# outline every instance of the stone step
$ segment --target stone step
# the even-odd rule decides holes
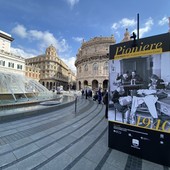
[[[31,148],[33,148],[33,150],[35,149],[35,150],[38,148],[34,145],[36,144],[32,144],[28,145],[25,149],[24,147],[18,149],[12,152],[16,155],[14,156],[17,157],[18,155],[18,158],[17,163],[19,159],[21,162],[23,158],[24,159],[23,157],[26,157],[27,160],[27,157],[29,161],[29,157],[25,155],[24,154],[27,149],[27,152],[30,151]],[[92,127],[92,124],[97,122],[103,117],[103,113],[99,119],[98,115],[97,117],[96,115],[95,118],[91,119],[91,116],[90,119],[89,121],[91,121],[89,122],[93,121],[93,123],[89,123],[85,122],[83,126],[86,126],[86,131],[88,130],[90,133],[91,131],[90,125],[89,127],[88,124],[91,124]],[[4,168],[9,166],[13,166],[15,164],[16,160],[14,160],[12,164],[12,162],[7,164],[1,167],[5,167]],[[72,129],[75,131],[77,131],[78,128],[79,132],[80,135],[80,131],[84,131],[85,130],[81,130],[85,128],[80,128],[80,130],[77,126],[77,128],[73,127]],[[66,133],[65,131],[68,131],[66,130],[62,129],[64,130],[58,132],[59,134],[63,134],[62,135]],[[7,152],[6,154],[4,153],[0,155],[3,156],[10,153],[11,152]],[[31,153],[31,157],[35,157],[33,156],[36,155],[38,152],[37,152],[32,155]],[[51,135],[54,139],[55,134]],[[57,137],[59,137],[58,133],[57,135]],[[73,135],[73,132],[69,132],[72,133]],[[94,124],[93,127],[95,127]],[[68,136],[68,134],[65,135]],[[54,145],[56,143],[55,141]],[[39,150],[41,150],[40,147]],[[80,125],[82,126],[81,123]],[[21,156],[22,154],[22,157],[19,156]],[[101,111],[103,112],[103,110]],[[92,113],[94,113],[93,111]],[[59,140],[58,138],[57,140]],[[34,152],[36,151],[34,151],[32,151]],[[25,153],[27,154],[29,153]],[[19,164],[18,162],[17,164]],[[90,114],[89,115],[90,117]],[[96,120],[97,119],[99,120]],[[69,128],[70,130],[70,127]],[[76,139],[77,141],[77,138]],[[50,145],[51,147],[51,144]]]

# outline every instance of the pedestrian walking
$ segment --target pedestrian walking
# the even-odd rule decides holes
[[[88,94],[88,92],[86,88],[85,92],[85,96],[87,100]]]
[[[102,95],[101,90],[99,87],[98,94],[98,104],[101,104],[102,99]]]
[[[82,99],[84,96],[84,90],[83,88],[81,92],[82,94]]]

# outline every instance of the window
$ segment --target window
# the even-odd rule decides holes
[[[5,66],[5,61],[1,60],[0,59],[0,64],[1,66]]]
[[[79,67],[79,73],[81,73],[81,67]]]
[[[14,68],[14,63],[10,62],[8,63],[8,67]]]
[[[98,70],[98,65],[99,64],[95,63],[93,65],[93,70]]]
[[[22,69],[22,65],[18,64],[17,65],[17,69],[23,70]]]
[[[104,74],[108,74],[108,62],[105,62],[103,68]]]
[[[84,71],[88,71],[88,66],[89,65],[85,64],[84,69]]]
[[[99,64],[95,63],[93,65],[93,73],[96,74],[98,73],[98,65]]]
[[[108,62],[105,62],[104,65],[104,70],[108,70]]]

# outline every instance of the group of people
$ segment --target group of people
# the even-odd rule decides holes
[[[96,92],[95,90],[95,93],[93,97],[93,100],[98,102],[98,104],[104,103],[106,105],[105,118],[108,118],[108,91],[106,90],[102,91],[100,87]],[[85,95],[86,100],[88,97],[92,97],[92,90],[90,89],[83,89],[81,90],[82,96],[83,98]]]
[[[129,123],[130,113],[129,107],[128,105],[124,105],[120,104],[120,99],[119,101],[120,97],[122,97],[127,96],[127,92],[126,94],[125,91],[123,87],[124,86],[118,85],[117,89],[116,90],[112,92],[112,96],[111,99],[114,104],[114,107],[120,112],[125,115],[125,119],[126,123]],[[158,77],[157,75],[153,74],[152,74],[150,78],[150,80],[148,85],[148,89],[151,90],[165,89],[165,85],[163,80]],[[135,76],[136,74],[134,73],[133,75],[136,79],[141,81],[142,79],[139,78],[139,76]],[[124,76],[123,74],[123,78],[126,78],[127,81],[128,77],[126,73]],[[158,97],[159,99],[159,96]]]
[[[114,107],[120,112],[125,115],[125,119],[126,123],[129,123],[129,118],[130,112],[129,107],[128,105],[124,105],[120,104],[120,97],[124,97],[128,95],[127,94],[124,89],[123,86],[119,85],[118,85],[115,91],[111,92],[111,100],[114,104]],[[106,105],[105,114],[105,118],[108,118],[108,113],[109,99],[109,95],[107,90],[106,90],[102,92],[100,87],[95,93],[93,97],[93,100],[98,101],[98,104],[104,103]],[[148,88],[151,89],[164,89],[165,87],[164,81],[157,76],[158,75],[153,74],[150,78],[150,83],[149,81]],[[128,76],[128,73],[126,73],[122,75],[117,77],[118,81],[120,79],[124,81],[125,82],[134,79],[137,81],[135,82],[141,82],[142,80],[139,75],[137,75],[135,71],[133,72],[132,72],[131,76]],[[83,90],[82,88],[82,96],[86,95],[85,96],[87,100],[87,97],[92,97],[92,90],[88,89]]]
[[[116,79],[117,81],[120,80],[122,84],[129,83],[133,84],[138,83],[140,83],[144,80],[135,72],[137,71],[132,71],[131,75],[130,76],[128,71],[123,74],[121,75],[118,74]]]
[[[120,75],[118,73],[116,80],[121,82],[121,84],[132,83],[130,84],[135,84],[142,83],[143,81],[143,79],[135,72],[137,71],[132,71],[131,75],[130,76],[128,71],[126,72],[125,73]],[[148,85],[149,89],[164,89],[165,87],[164,81],[157,76],[156,74],[152,74],[150,78],[149,84]]]
[[[82,96],[83,98],[85,95],[86,100],[88,97],[92,97],[92,90],[90,89],[83,89],[81,90]]]

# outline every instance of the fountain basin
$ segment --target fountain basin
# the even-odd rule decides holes
[[[43,101],[39,102],[41,101],[34,103],[36,102],[24,103],[19,103],[3,106],[0,107],[0,121],[1,123],[9,121],[11,121],[19,119],[33,116],[37,116],[41,114],[45,114],[51,112],[67,107],[71,105],[75,102],[75,97],[73,96],[66,96],[64,95],[62,99],[62,102],[57,104],[58,105],[43,105],[39,104]],[[58,102],[60,101],[55,101]]]

